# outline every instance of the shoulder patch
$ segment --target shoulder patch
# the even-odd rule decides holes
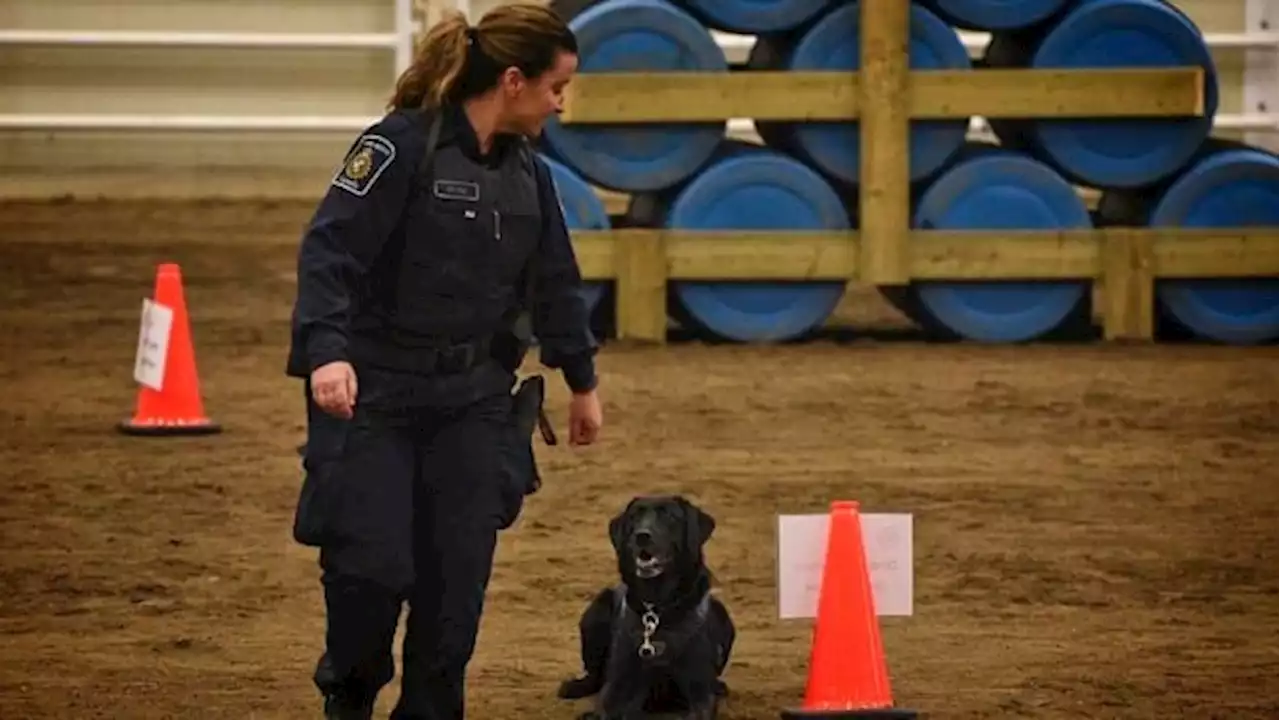
[[[381,135],[365,134],[358,139],[345,159],[342,167],[332,180],[332,185],[358,196],[365,196],[396,156],[396,147],[391,141]]]

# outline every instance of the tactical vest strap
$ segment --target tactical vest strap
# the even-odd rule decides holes
[[[438,110],[426,112],[423,119],[428,121],[426,141],[423,152],[417,171],[417,177],[429,185],[432,177],[434,157],[436,151],[443,122],[444,113]]]

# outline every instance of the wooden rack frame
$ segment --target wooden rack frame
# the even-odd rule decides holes
[[[980,69],[962,71],[910,70],[908,63],[909,7],[905,0],[861,0],[861,70],[857,72],[583,73],[570,85],[562,123],[608,123],[722,121],[735,117],[804,121],[859,120],[862,152],[859,193],[860,230],[849,232],[684,231],[649,229],[573,232],[575,248],[587,280],[614,280],[618,339],[665,342],[667,322],[666,287],[667,280],[839,280],[880,285],[902,285],[914,280],[1008,279],[1093,279],[1102,285],[1104,337],[1109,340],[1151,340],[1154,333],[1154,282],[1156,278],[1277,276],[1277,228],[1257,227],[1196,229],[1110,228],[1081,231],[911,230],[908,133],[910,119],[968,118],[973,115],[1020,118],[1201,116],[1205,113],[1202,68],[1074,70]]]

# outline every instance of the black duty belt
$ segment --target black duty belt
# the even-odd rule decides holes
[[[360,362],[380,368],[422,375],[441,375],[462,373],[483,363],[491,358],[491,340],[484,338],[456,344],[430,345],[407,345],[380,338],[357,338],[354,343],[360,349],[354,353]]]

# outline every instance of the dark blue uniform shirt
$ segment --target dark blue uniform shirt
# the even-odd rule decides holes
[[[405,237],[405,206],[422,195],[413,191],[426,142],[427,129],[421,111],[395,110],[371,127],[353,144],[304,234],[298,258],[298,288],[293,320],[293,340],[288,373],[305,378],[317,367],[338,360],[352,361],[353,330],[368,322],[370,298],[403,280],[399,265],[385,249],[404,245]],[[569,387],[576,392],[593,389],[596,382],[594,360],[597,344],[589,329],[586,305],[580,293],[582,279],[549,168],[534,155],[542,227],[537,245],[535,295],[531,317],[543,365],[561,370]],[[494,167],[523,140],[499,135],[488,155],[481,154],[475,133],[461,108],[446,109],[437,148],[454,142],[469,160]],[[455,319],[464,311],[475,317],[462,335],[479,335],[496,331],[496,316],[509,308],[476,307],[452,310]],[[511,287],[509,301],[519,301],[524,288]],[[445,334],[457,335],[453,326]]]

